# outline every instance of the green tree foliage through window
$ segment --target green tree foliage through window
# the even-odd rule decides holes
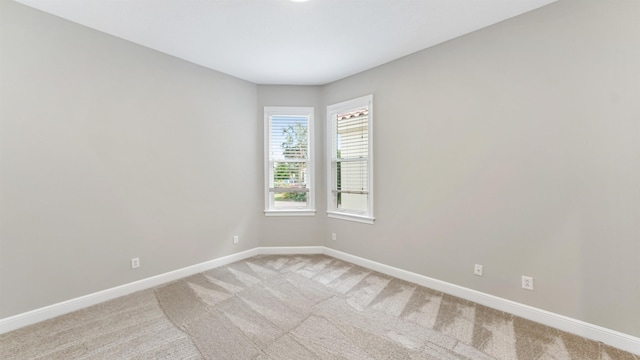
[[[285,159],[307,159],[308,155],[308,128],[299,122],[294,125],[290,125],[282,131],[284,139],[281,145]],[[279,163],[276,169],[276,178],[281,179],[286,179],[285,181],[293,180],[293,183],[288,185],[295,187],[303,185],[305,178],[306,162],[289,162],[285,163]],[[307,192],[290,192],[282,194],[282,199],[301,202],[305,202],[307,197]]]
[[[285,140],[281,144],[285,158],[306,159],[308,155],[307,153],[308,149],[308,131],[307,127],[300,123],[296,123],[295,125],[289,125],[287,128],[283,129],[283,135]]]

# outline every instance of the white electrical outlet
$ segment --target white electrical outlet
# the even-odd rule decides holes
[[[483,265],[477,264],[475,264],[474,269],[474,274],[478,276],[482,276],[483,274]]]
[[[333,241],[336,241],[337,240],[337,236],[336,233],[332,233],[331,236]]]
[[[525,289],[533,291],[534,289],[533,278],[528,276],[522,276],[522,288]]]
[[[233,244],[238,244],[239,242],[239,237],[240,236],[236,235],[234,236],[233,237]]]
[[[139,268],[140,266],[140,259],[136,257],[131,259],[131,268],[134,269]]]

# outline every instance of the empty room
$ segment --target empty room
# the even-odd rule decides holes
[[[640,0],[0,0],[0,359],[551,359],[640,360]]]

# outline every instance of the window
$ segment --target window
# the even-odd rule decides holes
[[[331,217],[362,222],[372,224],[374,220],[373,213],[373,166],[372,157],[373,153],[372,124],[373,115],[372,100],[372,94],[360,98],[332,105],[327,107],[328,141],[327,171],[328,177],[328,216]]]
[[[315,215],[313,160],[313,115],[314,109],[310,107],[264,107],[265,135],[265,215],[269,216],[304,215]]]

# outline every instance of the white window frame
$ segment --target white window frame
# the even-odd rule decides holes
[[[375,220],[374,213],[374,179],[373,175],[374,171],[373,150],[373,95],[369,95],[327,106],[327,141],[326,160],[327,182],[327,211],[328,217],[364,223],[369,224],[373,224]],[[335,136],[336,130],[337,115],[347,112],[363,108],[368,107],[368,147],[367,166],[368,172],[367,183],[368,194],[366,211],[360,211],[340,209],[337,206],[337,155],[335,150],[337,146],[337,140]]]
[[[314,107],[286,107],[264,106],[264,166],[265,186],[264,190],[265,202],[265,216],[312,216],[316,214],[315,205],[315,156],[314,139],[315,135],[314,122]],[[305,208],[291,209],[280,209],[276,208],[273,194],[273,170],[271,154],[271,118],[274,116],[286,116],[307,117],[308,152],[307,167],[307,204]]]

